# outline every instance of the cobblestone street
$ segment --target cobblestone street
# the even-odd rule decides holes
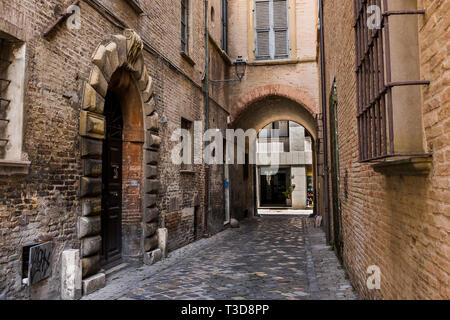
[[[144,266],[137,269],[130,267],[108,276],[107,287],[83,299],[105,299],[158,300],[177,299],[182,300],[221,299],[226,300],[263,299],[286,300],[317,299],[356,299],[348,280],[333,251],[326,245],[323,231],[314,227],[312,219],[300,218],[274,218],[266,217],[244,222],[239,229],[229,229],[213,237],[201,240],[186,247],[170,253],[167,259],[152,266]]]

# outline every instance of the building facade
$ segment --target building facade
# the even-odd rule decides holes
[[[277,121],[268,125],[259,132],[257,141],[256,172],[257,184],[257,205],[259,209],[266,208],[287,208],[298,210],[313,209],[314,205],[314,190],[312,138],[302,125],[290,121]]]
[[[379,299],[449,299],[449,228],[450,224],[449,161],[449,67],[448,34],[450,3],[446,1],[403,0],[399,1],[324,1],[322,21],[323,41],[321,70],[323,77],[321,102],[327,142],[326,175],[329,182],[329,194],[321,193],[323,216],[328,237],[341,257],[353,284],[362,298]],[[380,289],[372,289],[367,284],[367,277],[375,272],[381,276]]]
[[[243,130],[253,129],[257,132],[275,121],[290,121],[300,124],[311,134],[313,151],[317,146],[316,142],[320,132],[317,120],[319,112],[319,98],[317,16],[317,1],[253,1],[240,0],[229,2],[229,17],[230,21],[229,30],[229,51],[232,56],[242,56],[247,62],[247,73],[239,84],[230,86],[231,128],[239,128]],[[251,164],[249,169],[244,166],[235,166],[230,173],[231,192],[230,197],[233,207],[233,215],[239,218],[255,214],[258,206],[256,165]],[[312,156],[313,174],[317,173],[316,157]],[[315,189],[318,193],[321,185],[315,185]],[[252,136],[253,142],[257,138]],[[246,152],[250,152],[248,146]]]
[[[255,207],[254,166],[245,183],[241,185],[243,166],[225,165],[205,165],[203,161],[176,165],[171,159],[178,141],[173,132],[180,128],[187,130],[193,139],[200,139],[206,129],[217,128],[224,136],[227,128],[261,128],[276,120],[292,120],[304,126],[316,138],[316,116],[318,112],[317,39],[316,26],[317,8],[314,1],[200,1],[186,0],[156,1],[117,0],[84,0],[14,1],[0,0],[0,7],[0,236],[0,299],[76,299],[103,286],[105,282],[105,271],[121,263],[133,264],[154,263],[173,250],[224,229],[232,216],[239,219],[252,215]],[[237,81],[233,63],[240,55],[248,65],[242,81]],[[271,108],[275,102],[280,106],[277,112]]]
[[[72,288],[72,297],[79,297],[81,290],[88,293],[104,283],[104,270],[117,263],[153,262],[169,251],[185,245],[209,233],[215,233],[223,229],[223,185],[211,183],[209,195],[205,191],[206,180],[223,181],[223,170],[213,168],[209,173],[202,163],[186,170],[171,162],[172,132],[183,123],[199,121],[205,128],[205,67],[206,63],[205,2],[187,0],[184,15],[181,1],[156,3],[148,1],[47,1],[37,4],[33,1],[0,1],[0,25],[2,69],[2,130],[0,170],[1,210],[0,296],[4,298],[57,298],[61,296],[61,281],[66,265],[77,257],[61,254],[71,248],[78,252],[83,278],[83,288]],[[51,248],[44,264],[49,271],[42,281],[34,282],[41,275],[28,279],[30,247],[51,243]],[[223,91],[209,91],[209,123],[226,124],[226,102]],[[220,43],[220,35],[210,34],[211,77],[220,77],[228,71],[229,63],[211,43]],[[183,33],[181,20],[187,25]]]

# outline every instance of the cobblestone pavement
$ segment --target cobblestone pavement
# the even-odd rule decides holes
[[[165,260],[152,266],[146,266],[138,268],[128,268],[109,277],[107,287],[83,299],[123,299],[140,300],[144,299],[159,300],[177,299],[182,300],[208,300],[212,299],[231,300],[258,299],[289,300],[314,299],[357,299],[334,253],[326,246],[324,232],[320,229],[314,228],[312,219],[300,218],[259,218],[244,222],[239,229],[229,229],[213,237],[202,240],[174,252]]]

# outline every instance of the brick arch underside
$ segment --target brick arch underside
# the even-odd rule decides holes
[[[137,178],[139,193],[137,198],[141,200],[144,210],[139,210],[139,217],[134,230],[142,233],[134,249],[140,253],[152,251],[158,246],[157,229],[159,222],[159,212],[156,206],[156,195],[159,190],[159,182],[157,178],[157,169],[161,139],[158,134],[158,115],[155,111],[155,101],[153,97],[153,81],[146,68],[142,50],[143,46],[140,38],[133,30],[126,30],[123,35],[114,35],[99,45],[92,56],[93,66],[88,80],[84,85],[81,104],[80,125],[82,168],[82,175],[80,183],[80,194],[82,211],[78,221],[77,234],[81,244],[82,275],[84,279],[98,273],[101,268],[101,243],[102,171],[102,154],[106,128],[104,112],[106,94],[110,89],[119,95],[124,121],[124,162],[134,154],[138,157],[137,172],[131,173],[124,169],[125,180],[130,174]]]
[[[242,107],[233,122],[233,127],[246,130],[251,128],[259,131],[267,125],[276,121],[287,120],[296,122],[303,126],[312,136],[315,141],[317,136],[316,127],[316,115],[311,107],[308,107],[296,100],[285,96],[273,95],[269,95],[254,100]]]
[[[267,125],[275,121],[287,120],[296,122],[303,126],[312,136],[315,142],[318,135],[316,127],[316,119],[318,107],[316,102],[301,90],[288,86],[274,85],[257,88],[240,97],[234,105],[235,111],[232,115],[232,127],[235,129],[242,129],[245,131],[249,129],[254,129],[258,132]],[[231,205],[234,218],[240,219],[245,217],[248,213],[256,210],[256,188],[254,183],[255,179],[249,178],[245,181],[243,178],[243,169],[238,166],[234,166],[230,172],[231,188]],[[238,189],[232,186],[239,185]]]
[[[314,118],[319,112],[318,102],[310,96],[308,92],[300,88],[279,84],[274,84],[270,85],[262,86],[247,92],[239,97],[233,104],[232,120],[235,122],[253,105],[266,99],[273,97],[280,97],[295,102],[309,114]]]

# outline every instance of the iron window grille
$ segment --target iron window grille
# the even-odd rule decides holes
[[[0,52],[0,159],[4,158],[5,148],[8,145],[9,141],[8,137],[6,135],[6,130],[8,125],[10,121],[7,117],[9,105],[11,104],[11,100],[5,98],[5,93],[12,80],[6,79],[6,73],[8,68],[12,62],[8,59],[9,55],[8,49],[9,47],[9,42],[5,39],[0,39],[0,48],[6,49]]]
[[[394,129],[392,88],[401,86],[427,85],[431,82],[414,80],[392,82],[389,17],[393,15],[405,15],[424,14],[424,10],[412,10],[388,11],[388,0],[354,0],[354,21],[356,54],[357,114],[359,145],[359,162],[366,162],[398,156],[414,156],[410,154],[396,154],[394,146]],[[369,28],[368,23],[369,15],[368,10],[372,5],[382,9],[380,28]]]

